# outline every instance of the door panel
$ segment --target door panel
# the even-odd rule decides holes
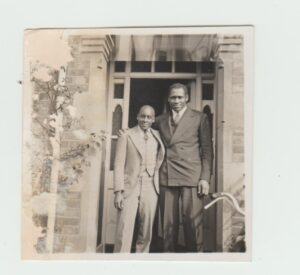
[[[119,129],[124,128],[128,128],[124,126],[128,123],[128,101],[130,86],[129,88],[130,82],[125,78],[113,78],[110,80],[109,93],[109,100],[108,125],[111,125],[111,129],[109,129],[109,138],[107,144],[106,170],[105,177],[105,193],[104,200],[105,198],[104,209],[104,228],[103,232],[104,240],[103,242],[105,245],[110,244],[114,244],[115,238],[116,227],[117,211],[114,206],[113,178],[114,163],[115,153],[118,136],[117,136]]]
[[[216,206],[214,205],[209,209],[204,211],[203,223],[204,229],[203,227],[204,235],[204,252],[211,252],[216,251]],[[201,104],[202,112],[206,114],[210,123],[211,132],[213,147],[213,154],[215,157],[215,104],[215,97],[214,93],[212,96],[208,97],[204,86],[202,92],[206,92],[205,95],[205,99],[202,98]],[[211,162],[212,172],[210,182],[210,193],[216,192],[215,171],[215,158]],[[204,199],[204,204],[207,204],[212,200],[208,197]],[[215,93],[215,87],[211,92]],[[209,100],[206,98],[210,98]],[[214,85],[214,83],[211,84]],[[211,88],[208,89],[211,90]]]

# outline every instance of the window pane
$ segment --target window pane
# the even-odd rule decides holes
[[[122,99],[124,96],[124,84],[122,83],[117,83],[115,84],[114,85],[114,98]]]
[[[117,135],[117,134],[120,128],[121,130],[122,124],[122,109],[120,105],[117,105],[113,113],[112,124],[112,135]],[[111,139],[110,166],[110,170],[112,170],[114,169],[114,165],[115,153],[116,149],[117,139],[113,138]]]
[[[214,93],[213,88],[214,88],[212,83],[206,83],[202,84],[202,99],[205,100],[213,100],[214,98]]]
[[[175,62],[175,72],[190,73],[195,73],[196,71],[196,62]]]
[[[115,155],[116,149],[117,139],[112,139],[111,142],[111,148],[110,163],[110,170],[114,170],[114,165]]]
[[[122,126],[122,108],[119,104],[115,109],[113,113],[112,124],[112,135],[117,135],[119,130]]]
[[[125,72],[125,68],[126,62],[124,61],[116,61],[115,64],[115,72]]]
[[[204,73],[214,73],[215,67],[215,62],[201,62],[201,72]]]
[[[155,63],[155,72],[171,72],[172,70],[172,62],[162,62],[158,61],[156,62]]]
[[[134,72],[151,72],[151,62],[138,61],[134,61],[132,62],[131,63],[131,71]]]

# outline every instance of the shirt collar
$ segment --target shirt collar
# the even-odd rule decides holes
[[[150,132],[150,128],[145,131],[142,129],[141,128],[138,124],[138,130],[141,135],[144,135],[145,133],[149,134]]]
[[[182,117],[187,108],[187,107],[186,105],[183,109],[178,112],[180,119]],[[174,117],[177,113],[177,111],[176,113],[173,109],[172,112],[172,116]]]

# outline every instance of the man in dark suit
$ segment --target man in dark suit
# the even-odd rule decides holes
[[[211,163],[213,155],[211,133],[208,119],[206,115],[198,111],[191,109],[187,106],[188,98],[188,94],[187,87],[179,83],[171,85],[169,90],[168,101],[171,111],[156,118],[155,127],[159,130],[161,137],[166,149],[165,158],[160,170],[160,206],[162,221],[162,228],[163,246],[165,252],[175,252],[178,237],[179,223],[179,202],[181,201],[181,209],[185,243],[187,252],[193,252],[202,251],[203,247],[203,195],[207,195],[209,191],[209,183],[211,172]]]

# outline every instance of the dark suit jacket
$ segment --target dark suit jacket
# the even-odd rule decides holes
[[[159,131],[166,150],[164,161],[160,169],[160,185],[165,186],[196,186],[201,178],[209,182],[211,173],[211,166],[213,155],[211,133],[208,119],[206,115],[198,111],[188,108],[187,108],[180,121],[173,135],[171,134],[170,123],[170,113],[166,113],[156,118],[156,121],[154,125]]]

